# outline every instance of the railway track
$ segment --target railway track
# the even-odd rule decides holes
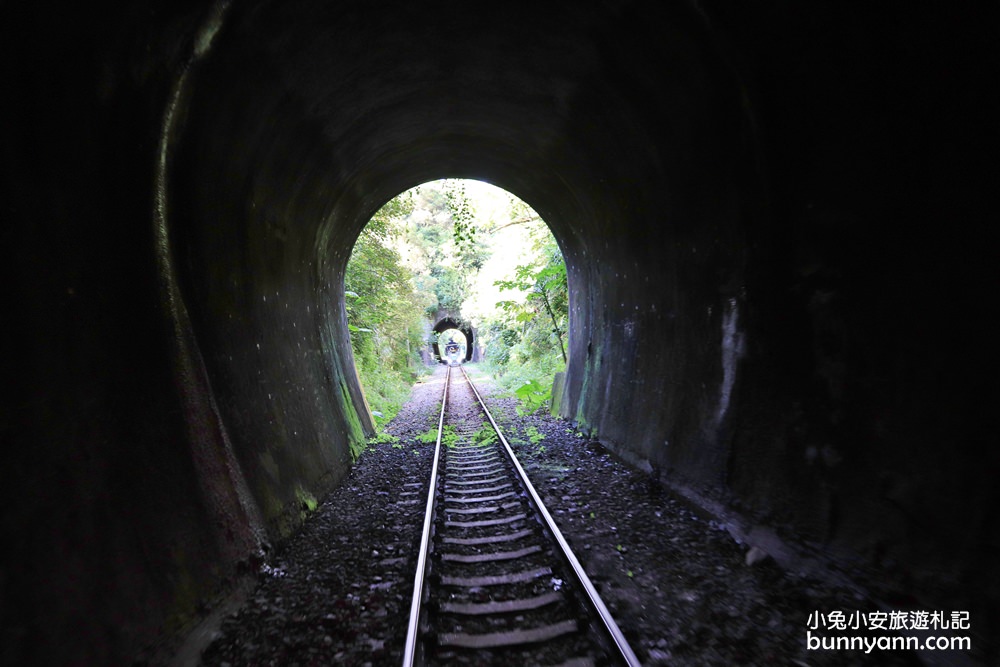
[[[524,472],[513,451],[463,368],[449,367],[443,397],[417,567],[403,667],[422,664],[511,665],[560,665],[571,667],[612,664],[635,665],[640,664]]]

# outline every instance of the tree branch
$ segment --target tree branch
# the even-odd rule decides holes
[[[515,219],[505,224],[490,230],[489,234],[492,235],[505,228],[520,224],[524,224],[535,221],[541,221],[542,219],[537,216],[523,216],[523,217]]]

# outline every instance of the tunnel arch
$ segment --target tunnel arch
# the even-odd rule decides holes
[[[493,184],[528,202],[548,224],[565,258],[570,295],[569,358],[560,412],[588,427],[639,464],[669,465],[659,434],[692,433],[692,449],[717,446],[726,424],[714,418],[724,374],[731,390],[736,366],[721,368],[722,311],[745,299],[749,193],[756,184],[741,90],[719,55],[704,21],[682,4],[642,8],[642,25],[657,25],[656,40],[623,39],[635,29],[639,8],[622,3],[613,22],[598,8],[546,6],[524,23],[505,11],[496,17],[492,38],[482,43],[480,19],[458,14],[441,23],[416,5],[397,5],[399,11],[302,3],[235,5],[184,95],[184,122],[173,139],[170,236],[177,244],[177,273],[211,380],[231,401],[219,408],[256,497],[294,498],[293,475],[276,476],[260,466],[262,456],[281,470],[301,468],[336,479],[345,473],[346,451],[373,429],[371,418],[355,373],[343,305],[343,271],[361,229],[384,202],[419,183],[442,178],[469,178]],[[717,386],[706,393],[635,391],[643,384],[664,388],[663,375]],[[642,438],[628,432],[639,416],[656,421]],[[638,345],[654,335],[671,337],[675,345]],[[701,456],[689,452],[691,473],[700,476]],[[346,26],[365,25],[364,40]],[[689,423],[677,417],[683,413],[702,415]],[[273,531],[279,517],[264,516]],[[524,47],[512,55],[510,40]],[[664,67],[671,77],[653,76]]]
[[[466,346],[465,361],[468,362],[473,360],[475,346],[477,342],[474,329],[469,322],[460,318],[449,316],[444,316],[435,323],[432,330],[435,335],[432,345],[433,353],[437,359],[444,363],[444,356],[442,356],[437,339],[437,335],[449,329],[455,329],[461,332],[465,336]]]

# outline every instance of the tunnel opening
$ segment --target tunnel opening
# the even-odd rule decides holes
[[[459,321],[449,318],[444,318],[436,323],[432,329],[432,335],[429,340],[434,360],[445,365],[455,358],[456,350],[446,351],[449,344],[456,345],[461,348],[461,361],[467,362],[472,360],[475,341],[475,337],[471,325],[465,321]]]
[[[358,235],[344,272],[344,307],[354,361],[366,402],[377,428],[395,414],[411,384],[431,363],[457,361],[454,349],[446,350],[441,335],[450,329],[458,335],[462,362],[484,362],[496,376],[510,375],[506,382],[551,384],[553,376],[565,369],[569,306],[569,292],[564,258],[546,222],[525,202],[496,185],[471,179],[445,179],[426,182],[392,198],[377,211]]]
[[[448,328],[443,331],[435,338],[433,343],[436,354],[440,359],[442,363],[449,365],[456,365],[469,360],[471,357],[471,351],[470,347],[467,343],[467,338],[463,332],[456,328]],[[467,359],[467,350],[469,354]]]

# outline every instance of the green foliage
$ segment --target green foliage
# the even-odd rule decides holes
[[[444,431],[442,435],[442,444],[446,447],[450,448],[456,446],[458,443],[459,437],[455,430],[455,426],[450,424],[444,426]]]
[[[535,454],[540,454],[546,452],[546,447],[540,443],[545,439],[546,435],[540,432],[535,426],[529,425],[524,430],[524,434],[528,439],[528,441],[518,438],[512,441],[522,446],[527,446],[529,442],[534,448]]]
[[[503,321],[490,321],[486,327],[480,328],[480,335],[486,339],[486,343],[484,347],[485,355],[492,369],[505,369],[510,359],[511,350],[520,340],[520,333],[515,329],[511,328]]]
[[[525,433],[528,437],[530,441],[533,445],[538,445],[541,441],[545,439],[546,435],[540,432],[534,425],[530,425],[525,429]]]
[[[516,266],[508,277],[495,283],[503,292],[511,292],[511,298],[496,302],[497,315],[479,330],[484,337],[487,363],[499,384],[521,400],[523,413],[532,413],[551,402],[551,381],[556,372],[563,370],[566,362],[565,340],[568,324],[569,300],[566,266],[555,240],[529,209],[517,209],[510,215],[519,216],[512,224],[536,224],[530,233],[533,243],[530,261]]]
[[[393,247],[393,242],[401,233],[403,220],[413,209],[413,196],[408,192],[390,201],[378,211],[358,237],[345,272],[345,305],[355,363],[367,400],[375,415],[377,428],[392,418],[406,399],[416,371],[419,367],[419,351],[422,335],[423,298],[414,288],[412,272],[404,266],[399,253]]]
[[[480,429],[475,432],[473,436],[473,441],[478,445],[484,446],[493,444],[498,442],[498,437],[495,431],[490,424],[483,422]]]
[[[413,272],[412,289],[423,301],[425,331],[427,320],[433,321],[445,314],[461,316],[463,307],[471,292],[471,286],[479,271],[491,254],[485,242],[478,238],[475,207],[466,194],[464,180],[446,180],[426,183],[410,192],[414,203],[413,209],[406,217],[407,224],[400,242],[405,246],[406,264]],[[423,346],[435,341],[429,339],[420,342]]]
[[[467,274],[454,267],[441,265],[434,265],[430,271],[430,277],[434,279],[434,293],[436,297],[436,302],[427,307],[428,316],[432,318],[440,311],[459,312],[469,287]]]
[[[454,425],[446,424],[441,437],[441,443],[447,447],[453,447],[458,443],[459,437],[455,430]],[[425,444],[436,444],[439,432],[437,427],[434,427],[416,437],[417,440]]]
[[[551,399],[551,387],[544,387],[536,380],[531,380],[526,382],[513,391],[515,395],[521,402],[517,409],[521,415],[532,414],[548,403]]]
[[[497,307],[507,314],[511,321],[538,329],[549,325],[565,364],[566,355],[563,337],[568,316],[568,283],[565,263],[554,241],[545,239],[539,249],[539,257],[535,263],[516,266],[513,279],[497,281],[496,285],[503,290],[518,290],[527,297],[522,301],[508,300],[497,302]]]
[[[399,444],[399,438],[383,431],[368,439],[368,443],[371,448],[380,445],[388,444],[396,448],[402,447]]]

